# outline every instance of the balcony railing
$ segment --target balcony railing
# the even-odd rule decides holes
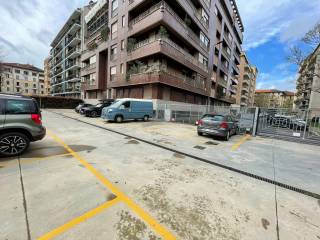
[[[79,53],[80,53],[80,48],[76,47],[75,47],[71,49],[67,52],[67,57],[68,57],[72,54],[76,52]]]
[[[70,61],[72,62],[67,62],[65,65],[66,70],[72,67],[80,67],[80,63],[77,61]]]
[[[173,51],[173,55],[179,55],[184,59],[196,66],[202,69],[203,71],[208,72],[208,66],[207,66],[203,64],[195,57],[183,49],[178,45],[171,40],[167,38],[157,38],[154,40],[146,39],[134,45],[133,49],[129,54],[143,47],[153,43],[155,42],[159,42],[159,44],[161,44],[166,47],[169,51]]]
[[[80,41],[80,34],[76,33],[78,34],[74,34],[73,36],[67,38],[66,41],[66,45],[69,45],[71,41],[72,42],[74,39],[78,38]]]
[[[200,41],[200,37],[195,34],[180,17],[176,14],[174,10],[172,10],[170,6],[166,3],[163,1],[160,2],[154,5],[150,8],[130,21],[129,24],[129,29],[133,27],[133,26],[153,13],[161,9],[164,9],[174,17],[181,25],[186,31],[189,37],[194,41],[201,47]]]

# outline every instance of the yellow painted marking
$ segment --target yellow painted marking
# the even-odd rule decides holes
[[[103,184],[114,194],[122,201],[127,204],[129,208],[130,208],[147,223],[149,224],[152,229],[160,235],[166,240],[173,240],[177,238],[160,224],[150,215],[146,212],[131,199],[122,192],[105,177],[91,165],[86,161],[82,158],[57,136],[52,133],[51,131],[47,130],[48,135],[50,135],[54,140],[60,144],[86,168]]]
[[[56,157],[69,156],[72,154],[68,152],[68,153],[63,154],[49,155],[51,156],[40,157],[26,158],[26,160],[45,160],[47,159]]]
[[[116,198],[103,204],[95,208],[76,218],[75,218],[61,226],[38,238],[38,240],[48,240],[53,238],[65,232],[75,226],[93,217],[99,213],[103,211],[112,206],[120,201],[120,199],[118,198]]]
[[[244,143],[252,136],[250,135],[245,135],[245,136],[241,138],[238,142],[234,144],[231,148],[232,151],[235,151]]]

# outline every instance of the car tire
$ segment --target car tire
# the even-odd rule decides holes
[[[224,141],[229,141],[230,137],[230,131],[228,131],[224,139],[226,140]]]
[[[203,136],[203,133],[199,132],[197,132],[198,134],[198,136]]]
[[[123,121],[123,117],[120,115],[119,115],[115,117],[115,122],[120,123],[124,122]]]
[[[97,116],[97,112],[96,111],[92,111],[90,115],[91,115],[92,118],[96,118]]]
[[[143,121],[147,122],[149,120],[149,116],[147,115],[146,115],[143,117]]]
[[[30,140],[25,134],[16,132],[11,132],[13,133],[7,133],[0,136],[0,156],[9,157],[17,156],[22,154],[23,153],[28,149],[30,142]],[[7,146],[8,148],[5,147]]]

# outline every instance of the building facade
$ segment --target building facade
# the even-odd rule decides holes
[[[96,3],[91,2],[83,11],[82,39],[83,45],[81,58],[82,98],[87,99],[120,98],[125,97],[155,99],[201,104],[227,104],[235,103],[237,94],[241,46],[243,38],[243,25],[235,1],[231,0],[158,0],[154,1],[140,0],[101,0]]]
[[[299,76],[296,83],[296,88],[297,90],[295,104],[295,108],[302,109],[317,109],[320,113],[320,43],[316,49],[315,49],[313,53],[308,56],[301,66],[299,70]]]
[[[83,9],[76,9],[71,15],[65,24],[59,32],[51,44],[50,59],[52,60],[49,62],[51,69],[50,73],[51,89],[51,95],[56,96],[71,97],[80,98],[81,94],[81,79],[80,75],[81,63],[80,59],[82,47],[81,46],[82,33],[81,28],[82,24],[81,22]]]
[[[258,107],[273,108],[287,108],[292,109],[295,96],[296,95],[292,92],[288,91],[283,91],[273,89],[269,90],[256,90],[255,93],[255,100],[254,98],[255,103],[254,105]]]
[[[48,92],[45,87],[44,71],[34,66],[29,64],[9,63],[2,63],[1,93],[15,94],[34,95],[48,95]]]
[[[236,96],[236,101],[237,105],[250,107],[254,106],[255,91],[256,85],[256,81],[258,73],[258,71],[257,67],[250,65],[250,64],[246,55],[243,51],[240,57],[240,63],[239,67],[240,71],[238,89]]]
[[[51,94],[51,85],[50,76],[51,68],[50,64],[51,58],[49,57],[44,60],[44,85],[45,91],[49,94]]]

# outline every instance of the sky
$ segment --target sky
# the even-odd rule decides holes
[[[257,89],[266,89],[295,90],[296,66],[287,63],[286,57],[289,53],[289,47],[297,44],[307,31],[313,27],[316,22],[320,21],[320,0],[236,0],[245,29],[243,47],[252,65],[257,66],[259,71],[257,82]],[[5,61],[10,62],[28,63],[43,68],[43,60],[49,54],[50,48],[50,44],[57,33],[75,8],[79,7],[87,3],[87,0],[0,0],[0,48]]]

